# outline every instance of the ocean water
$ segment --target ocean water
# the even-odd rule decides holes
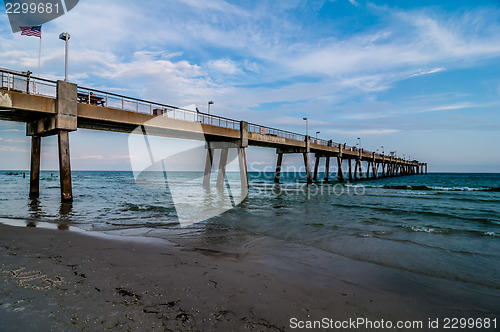
[[[6,171],[0,171],[0,218],[31,224],[42,222],[85,230],[135,236],[158,237],[173,240],[193,240],[196,245],[215,247],[231,246],[244,250],[260,244],[255,239],[262,238],[299,244],[338,254],[346,257],[439,278],[475,284],[500,290],[500,182],[500,174],[454,174],[436,173],[340,183],[334,181],[326,183],[322,182],[309,186],[305,184],[303,173],[282,173],[281,185],[274,185],[272,173],[249,173],[250,187],[248,197],[240,204],[209,219],[183,227],[178,222],[176,204],[182,204],[195,210],[200,199],[199,190],[202,181],[190,181],[192,173],[168,174],[172,181],[183,188],[182,203],[177,196],[175,205],[169,188],[150,188],[136,184],[132,172],[102,172],[76,171],[72,172],[74,201],[70,203],[60,203],[58,172],[41,171],[40,194],[39,199],[28,199],[29,174],[24,178]],[[238,196],[239,173],[227,173],[233,196]],[[216,199],[217,193],[209,195],[209,199]]]

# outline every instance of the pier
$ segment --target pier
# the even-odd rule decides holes
[[[214,150],[221,149],[217,183],[218,188],[223,185],[227,160],[228,146],[237,146],[242,186],[248,188],[247,166],[245,149],[249,146],[257,146],[276,149],[277,159],[274,182],[279,183],[284,155],[298,153],[303,155],[307,184],[318,180],[318,171],[321,158],[325,158],[324,182],[329,180],[330,158],[336,158],[338,168],[337,177],[341,182],[345,180],[343,165],[346,160],[348,170],[347,175],[348,180],[419,174],[427,174],[427,163],[399,158],[365,150],[328,140],[313,138],[309,136],[266,126],[193,111],[169,105],[152,102],[79,86],[73,83],[32,77],[30,72],[20,72],[0,68],[0,120],[14,121],[26,123],[26,134],[31,137],[30,196],[36,198],[39,194],[40,155],[42,138],[51,135],[58,135],[59,162],[61,197],[62,201],[72,201],[72,192],[69,133],[80,128],[127,133],[131,133],[138,127],[155,118],[155,128],[148,127],[148,135],[188,139],[205,140],[207,152],[203,185],[209,188],[212,169]],[[312,173],[309,158],[310,154],[314,154],[314,169]],[[366,165],[366,174],[363,173],[362,164]]]

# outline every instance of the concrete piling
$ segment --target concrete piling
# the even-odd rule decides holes
[[[203,186],[206,190],[210,188],[210,183],[211,173],[213,162],[213,149],[211,149],[208,143],[207,150],[206,161],[205,166],[203,182]]]
[[[282,163],[283,155],[283,153],[278,153],[276,169],[275,174],[274,183],[279,183],[280,176]]]
[[[225,147],[221,149],[221,152],[219,165],[217,181],[216,187],[221,190],[224,186],[225,175],[227,162],[228,156],[228,148]]]
[[[309,153],[305,152],[304,151],[303,156],[306,172],[307,183],[309,184],[312,183],[311,172],[309,160]]]
[[[327,182],[328,182],[329,178],[329,171],[330,161],[330,157],[328,156],[326,156],[325,167],[325,172],[324,181]]]
[[[339,157],[337,157],[337,167],[338,165],[337,177],[339,181],[344,181],[344,177],[342,165],[342,159],[339,155]]]
[[[60,130],[58,134],[59,161],[60,176],[61,196],[62,201],[73,201],[72,191],[71,170],[70,162],[69,139],[69,132],[64,130]]]
[[[320,156],[317,154],[316,153],[315,160],[315,165],[314,170],[313,181],[317,181],[318,167],[319,169]]]
[[[246,155],[245,148],[241,147],[238,150],[239,167],[240,171],[241,189],[243,196],[246,196],[246,193],[248,193],[249,184],[248,181],[248,176],[246,159]]]
[[[32,136],[31,145],[31,155],[30,178],[30,192],[29,197],[34,198],[39,197],[39,188],[40,170],[41,140],[41,136]]]

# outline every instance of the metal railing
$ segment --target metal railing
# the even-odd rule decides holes
[[[250,123],[248,125],[248,131],[253,133],[257,133],[263,135],[268,135],[282,138],[300,141],[305,141],[306,136],[301,134],[291,132],[274,128],[264,126],[256,124]]]
[[[57,88],[57,82],[32,76],[30,72],[19,72],[2,69],[0,67],[0,88],[2,89],[30,94],[39,95],[52,98],[56,98]]]
[[[162,116],[178,120],[197,122],[208,125],[236,130],[240,130],[240,121],[228,118],[195,111],[164,104],[157,103],[94,89],[82,87],[78,87],[77,92],[77,96],[78,102],[122,110],[143,113],[158,116]],[[56,98],[57,92],[57,82],[32,76],[30,72],[21,72],[0,68],[0,89],[25,93],[53,98]],[[252,123],[248,123],[248,132],[255,133],[299,141],[306,141],[305,135]],[[353,151],[360,151],[357,147],[349,146],[331,141],[309,137],[310,143],[324,146],[339,147],[344,150]],[[373,155],[373,152],[363,150],[362,155]],[[385,156],[375,152],[375,157],[380,158]],[[399,158],[393,159],[403,161]]]
[[[157,116],[161,116],[184,121],[196,122],[226,128],[240,130],[240,122],[235,120],[218,116],[208,114],[164,104],[157,103],[139,99],[93,89],[83,87],[79,87],[77,96],[79,102],[84,103],[111,108],[148,114]]]

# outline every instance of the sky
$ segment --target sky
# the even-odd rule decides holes
[[[467,1],[291,0],[264,1],[182,0],[135,1],[121,0],[81,0],[78,5],[65,15],[43,25],[42,38],[41,76],[50,79],[64,79],[64,42],[57,38],[62,31],[70,33],[69,80],[80,85],[181,107],[195,103],[204,112],[210,99],[212,113],[223,116],[305,134],[304,116],[309,118],[309,134],[325,139],[354,146],[361,138],[361,147],[371,151],[397,151],[398,155],[428,163],[430,172],[500,172],[500,0]],[[72,168],[76,170],[130,170],[127,134],[80,130],[70,133]],[[13,34],[2,2],[0,6],[0,67],[38,73],[38,38]],[[29,169],[30,140],[25,135],[25,124],[0,121],[0,169]],[[276,161],[275,150],[250,147],[247,152],[248,163],[254,168],[272,169]],[[42,139],[42,169],[58,170],[56,137]],[[285,165],[300,165],[300,155],[284,157]],[[173,139],[165,139],[165,144],[181,144]]]

